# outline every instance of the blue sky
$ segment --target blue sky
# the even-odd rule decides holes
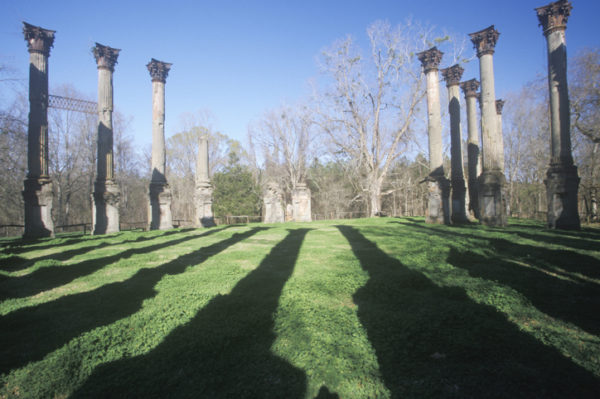
[[[533,8],[547,4],[545,0],[417,1],[339,0],[267,1],[210,1],[150,0],[141,2],[124,0],[74,1],[57,0],[53,1],[0,0],[0,62],[12,66],[16,75],[27,82],[28,54],[22,31],[22,21],[57,31],[49,62],[50,89],[68,83],[95,100],[97,83],[96,65],[90,50],[95,42],[122,49],[114,75],[114,98],[116,108],[132,119],[131,132],[138,146],[151,144],[151,80],[145,65],[153,58],[174,63],[166,83],[166,136],[170,136],[183,129],[180,115],[200,111],[212,113],[211,127],[244,142],[248,124],[258,119],[265,110],[300,100],[309,94],[308,80],[319,75],[316,59],[322,49],[349,34],[364,41],[367,26],[380,18],[397,25],[408,17],[457,34],[467,34],[494,24],[500,35],[494,58],[497,98],[513,91],[546,70],[546,45]],[[600,45],[600,39],[595,24],[600,13],[600,0],[572,0],[573,10],[567,26],[567,43],[570,56],[583,47]],[[477,59],[467,65],[463,79],[478,78]],[[469,55],[473,51],[469,42]]]

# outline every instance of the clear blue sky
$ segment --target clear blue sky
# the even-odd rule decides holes
[[[415,19],[455,33],[466,34],[494,24],[501,33],[494,58],[497,98],[516,89],[546,69],[545,41],[533,8],[548,4],[545,0],[443,1],[371,0],[235,1],[163,0],[131,1],[96,0],[56,1],[0,0],[0,62],[14,66],[18,77],[27,80],[28,54],[22,31],[22,21],[57,31],[49,62],[50,89],[68,83],[95,100],[97,83],[96,65],[90,50],[95,42],[122,49],[114,75],[114,106],[132,119],[131,132],[139,146],[151,144],[151,80],[145,65],[153,58],[174,63],[166,85],[166,137],[181,130],[180,114],[206,109],[214,116],[212,127],[232,137],[244,141],[248,124],[260,117],[263,112],[284,102],[293,103],[309,94],[307,80],[320,74],[315,60],[320,51],[334,41],[349,34],[364,41],[366,27],[375,20],[384,19],[395,25],[411,15]],[[600,45],[597,23],[600,12],[600,0],[572,0],[573,10],[567,26],[567,43],[570,56],[583,47]],[[466,67],[463,79],[478,78],[477,59]]]

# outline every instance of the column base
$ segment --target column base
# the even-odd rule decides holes
[[[263,223],[281,223],[285,221],[285,214],[283,206],[283,196],[280,189],[276,183],[271,182],[267,185],[267,189],[263,196]]]
[[[552,229],[577,230],[581,229],[578,208],[578,187],[580,179],[578,175],[576,166],[551,165],[547,172],[545,183],[546,187],[548,208],[547,219],[548,227]]]
[[[426,179],[428,186],[428,206],[426,218],[426,223],[433,224],[450,224],[450,206],[449,202],[450,190],[450,181],[443,176],[430,176]]]
[[[148,212],[149,230],[164,230],[173,228],[171,207],[172,197],[171,191],[169,185],[165,182],[151,182],[149,188],[149,205]]]
[[[311,192],[309,188],[304,184],[298,184],[292,194],[293,210],[293,220],[297,222],[311,222]]]
[[[27,178],[24,182],[24,190],[22,193],[24,201],[24,238],[31,238],[54,237],[54,226],[52,218],[53,194],[53,186],[50,179],[45,179]]]
[[[95,182],[94,187],[93,199],[92,220],[93,227],[92,234],[94,235],[114,233],[120,231],[119,220],[119,210],[120,192],[117,184],[108,180],[107,182]]]
[[[480,215],[479,219],[482,224],[489,226],[503,227],[507,225],[506,202],[506,196],[505,189],[506,183],[504,174],[500,171],[489,171],[482,173],[478,180],[478,203]]]
[[[467,215],[466,202],[466,188],[464,179],[458,179],[452,181],[452,214],[451,219],[453,224],[464,224],[470,222]]]
[[[195,198],[196,218],[195,223],[196,227],[211,227],[216,226],[212,209],[213,197],[213,186],[208,182],[202,183],[196,186]]]

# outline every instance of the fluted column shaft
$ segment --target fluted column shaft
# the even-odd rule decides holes
[[[114,171],[113,140],[113,73],[120,50],[96,43],[92,51],[97,63],[98,73],[98,120],[97,143],[97,174],[93,192],[94,208],[92,214],[93,234],[100,234],[111,233],[119,231],[119,210],[120,192],[115,180]]]
[[[24,237],[31,238],[54,236],[54,226],[51,213],[53,198],[53,192],[52,183],[49,175],[48,154],[48,119],[47,115],[48,103],[48,59],[54,40],[55,31],[45,29],[24,23],[23,33],[28,45],[29,56],[29,107],[28,130],[27,165],[28,169],[23,191],[24,207]]]
[[[580,229],[580,223],[577,194],[580,180],[572,157],[570,123],[570,109],[567,78],[567,62],[565,30],[567,21],[572,9],[570,2],[566,0],[561,0],[536,9],[537,15],[547,41],[548,61],[548,78],[550,109],[550,144],[551,159],[545,182],[547,190],[548,214],[548,227],[564,229]]]
[[[505,187],[506,181],[503,169],[503,164],[502,139],[498,131],[498,120],[496,108],[493,56],[499,35],[493,25],[483,30],[469,35],[475,47],[479,60],[481,88],[480,98],[481,118],[482,144],[483,150],[482,155],[483,161],[482,173],[478,180],[478,196],[480,220],[483,224],[494,226],[503,226],[507,225]]]
[[[450,224],[449,183],[445,176],[443,166],[442,133],[440,105],[439,80],[438,69],[443,53],[434,47],[417,54],[418,59],[421,61],[426,78],[426,91],[428,115],[428,127],[429,161],[430,172],[427,180],[429,193],[428,198],[428,207],[426,221],[428,223],[439,223]]]
[[[97,155],[97,172],[96,181],[114,180],[113,139],[113,74],[112,70],[102,67],[98,67],[98,122]]]
[[[152,90],[153,94],[152,101],[153,116],[152,131],[152,159],[151,164],[153,172],[152,177],[152,181],[166,181],[165,173],[166,167],[166,155],[164,129],[165,113],[165,83],[161,81],[156,80],[152,82]]]
[[[208,137],[203,134],[199,140],[198,154],[196,168],[196,192],[195,196],[196,206],[196,223],[197,227],[209,227],[215,225],[212,208],[212,204],[213,200],[212,196],[213,192],[213,188],[209,176],[209,160]]]
[[[467,116],[468,139],[467,140],[467,161],[468,165],[467,172],[467,177],[469,196],[469,209],[475,218],[479,219],[478,195],[477,184],[477,178],[481,172],[479,135],[477,115],[477,92],[479,88],[479,82],[475,79],[460,83],[465,96]]]

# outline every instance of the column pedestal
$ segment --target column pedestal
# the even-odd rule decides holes
[[[443,176],[429,176],[426,180],[428,187],[428,206],[426,218],[426,223],[437,224],[450,224],[450,206],[449,202],[450,192],[450,181]]]
[[[263,211],[263,223],[280,223],[285,221],[285,215],[283,205],[283,197],[278,188],[274,184],[270,184],[267,189],[263,197],[264,208]]]
[[[311,192],[309,188],[304,184],[301,183],[296,186],[292,193],[293,211],[293,220],[299,222],[311,222]]]
[[[546,186],[548,210],[547,219],[548,227],[553,229],[580,230],[580,220],[578,212],[578,187],[580,180],[578,175],[576,166],[570,166],[554,165],[549,168],[544,182]]]
[[[119,231],[119,211],[120,193],[118,185],[110,181],[105,182],[96,182],[94,186],[92,215],[93,235],[113,233]]]
[[[213,197],[213,188],[210,182],[199,182],[196,187],[195,197],[196,217],[196,227],[211,227],[215,226],[214,217],[212,210]]]
[[[41,179],[29,178],[24,181],[24,190],[22,193],[24,200],[25,222],[24,238],[54,237],[54,227],[52,218],[53,192],[53,187],[52,182],[48,179]]]
[[[485,171],[478,177],[478,197],[480,217],[481,223],[490,226],[506,226],[507,222],[506,211],[506,196],[505,192],[506,180],[504,174],[499,171]]]
[[[157,229],[162,230],[173,228],[171,208],[172,196],[170,186],[164,182],[151,182],[149,188],[149,214],[148,220],[150,221],[148,229],[153,230]]]

